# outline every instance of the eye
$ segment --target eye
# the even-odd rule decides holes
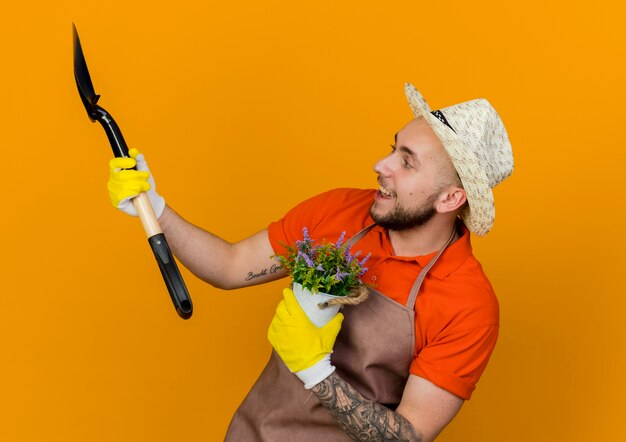
[[[408,162],[406,158],[403,158],[402,161],[403,167],[407,168],[408,169],[412,168],[412,165]]]

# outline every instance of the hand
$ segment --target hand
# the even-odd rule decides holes
[[[268,339],[287,367],[299,377],[305,384],[305,388],[312,388],[331,374],[336,368],[330,364],[330,357],[344,317],[340,312],[331,321],[320,329],[312,323],[300,307],[291,289],[283,289],[284,300],[279,303],[274,317],[268,331]]]
[[[107,188],[108,187],[110,199],[113,205],[120,210],[132,216],[137,216],[137,212],[131,200],[142,192],[146,191],[156,216],[159,218],[163,212],[165,205],[163,197],[156,193],[156,186],[143,155],[135,148],[129,150],[130,158],[124,157],[114,158],[109,162],[110,172]],[[137,170],[131,169],[136,166]]]

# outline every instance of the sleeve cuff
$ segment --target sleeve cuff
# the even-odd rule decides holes
[[[327,354],[325,357],[310,367],[295,373],[300,380],[304,382],[304,386],[306,389],[310,389],[321,382],[329,376],[335,371],[335,367],[330,362],[330,354]]]
[[[413,361],[410,368],[410,373],[423,378],[431,382],[441,388],[465,400],[469,400],[475,388],[475,385],[462,379],[455,375],[441,370],[418,358]]]

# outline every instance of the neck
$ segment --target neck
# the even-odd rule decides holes
[[[404,256],[409,257],[426,255],[441,250],[450,238],[454,227],[455,230],[453,242],[459,237],[455,227],[455,218],[448,220],[437,220],[433,219],[426,224],[412,229],[397,231],[390,230],[388,233],[392,247],[396,256]]]

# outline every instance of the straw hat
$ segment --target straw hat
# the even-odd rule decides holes
[[[479,236],[486,235],[494,224],[495,210],[492,188],[509,176],[513,170],[513,158],[511,146],[506,130],[495,109],[484,99],[477,99],[458,104],[435,111],[432,111],[420,93],[413,85],[406,83],[405,92],[412,111],[416,117],[424,117],[439,138],[455,166],[467,195],[468,206],[460,215],[469,230]]]

